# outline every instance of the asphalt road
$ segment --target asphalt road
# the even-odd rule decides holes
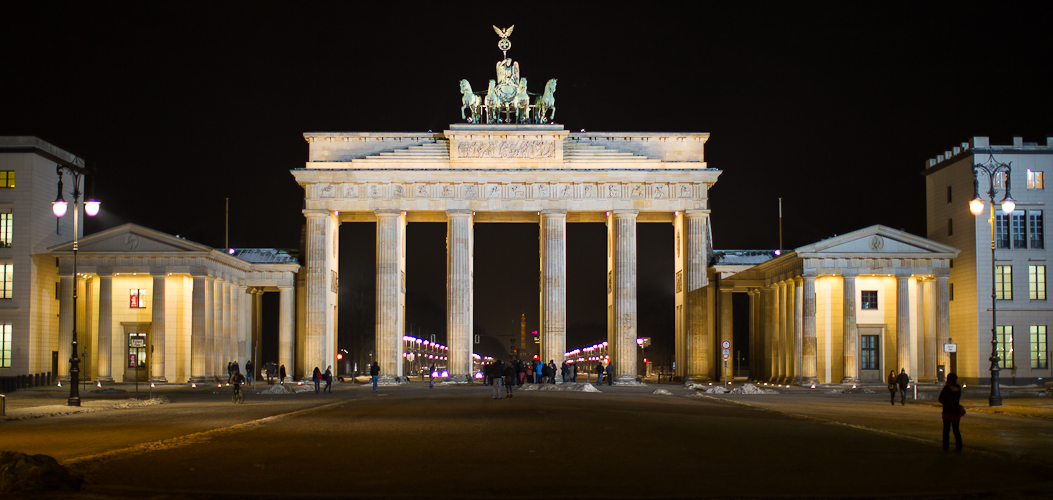
[[[443,387],[432,390],[415,383],[409,387],[382,388],[379,396],[362,387],[340,387],[333,395],[250,396],[245,405],[232,405],[226,395],[170,393],[171,403],[159,406],[0,423],[0,449],[49,454],[87,475],[83,498],[128,497],[265,498],[269,497],[516,498],[861,497],[912,497],[960,498],[964,495],[1028,498],[1053,497],[1053,476],[1049,460],[981,444],[999,441],[1000,428],[1018,440],[1034,432],[1040,445],[1053,431],[1053,420],[985,414],[981,434],[962,423],[967,446],[971,438],[978,445],[961,454],[943,452],[939,445],[938,410],[922,405],[890,407],[874,398],[803,396],[737,396],[738,404],[715,398],[686,397],[682,388],[670,396],[653,395],[650,388],[602,387],[603,393],[520,391],[511,399],[492,400],[488,387]]]

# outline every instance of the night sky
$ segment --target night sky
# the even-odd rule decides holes
[[[460,120],[458,81],[465,78],[482,91],[500,56],[492,26],[515,26],[510,54],[536,93],[548,78],[558,78],[557,121],[573,131],[698,131],[711,133],[705,160],[723,173],[710,192],[716,249],[770,249],[778,246],[777,198],[783,197],[784,247],[791,248],[879,223],[925,236],[923,162],[978,134],[1004,145],[1017,136],[1039,144],[1053,134],[1048,3],[735,2],[659,7],[634,2],[631,9],[608,3],[483,2],[472,4],[436,2],[83,2],[6,2],[1,24],[0,135],[35,135],[83,158],[98,169],[96,194],[102,203],[102,215],[86,223],[87,234],[130,221],[216,247],[224,246],[224,198],[230,197],[230,246],[298,248],[301,240],[303,193],[288,172],[308,160],[304,131],[440,131]],[[478,353],[501,354],[525,313],[529,330],[538,328],[537,226],[525,224],[476,225],[476,333],[484,335]],[[605,334],[605,231],[601,224],[573,224],[568,231],[568,347],[599,341]],[[445,226],[413,223],[408,232],[408,327],[445,338]],[[372,341],[374,225],[345,223],[341,228],[341,346],[362,350]],[[672,229],[668,224],[641,224],[639,242],[640,334],[655,337],[656,353],[672,348]]]

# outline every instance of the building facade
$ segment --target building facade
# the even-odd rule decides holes
[[[1053,376],[1049,363],[1048,327],[1053,323],[1053,307],[1047,299],[1046,271],[1048,259],[1053,256],[1045,242],[1044,219],[1053,203],[1053,193],[1044,187],[1044,174],[1053,170],[1053,138],[1046,138],[1045,144],[1027,143],[1016,137],[1011,145],[992,145],[987,137],[976,137],[926,162],[927,231],[929,239],[961,249],[961,253],[953,262],[950,284],[951,335],[957,347],[957,371],[966,383],[986,382],[989,378],[992,341],[992,283],[996,288],[995,346],[1000,360],[1000,382],[1004,384],[1046,383]],[[979,173],[979,194],[985,205],[984,214],[975,217],[969,210],[969,203],[975,195],[973,165],[993,160],[1011,165],[1010,176],[996,175],[997,204],[1009,188],[1017,207],[1009,215],[996,206],[993,213],[995,255],[992,269],[992,210],[987,192],[990,185],[986,173]]]

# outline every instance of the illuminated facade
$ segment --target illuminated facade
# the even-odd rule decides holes
[[[1011,165],[1011,178],[996,177],[997,202],[1003,198],[1007,185],[1017,204],[1010,215],[995,207],[995,279],[997,283],[997,306],[996,345],[1000,359],[1000,384],[1043,383],[1053,378],[1049,362],[1048,328],[1053,324],[1053,310],[1047,297],[1047,262],[1053,255],[1046,243],[1044,223],[1049,207],[1053,207],[1053,190],[1045,189],[1045,174],[1053,171],[1053,138],[1046,138],[1044,144],[1024,142],[1022,138],[1014,138],[1012,145],[993,145],[987,137],[975,137],[925,163],[928,238],[963,250],[953,262],[950,284],[951,335],[957,347],[957,372],[966,383],[986,383],[990,376],[992,314],[991,209],[987,192],[990,185],[986,174],[981,173],[979,188],[985,207],[983,215],[975,216],[969,211],[969,202],[974,196],[972,164],[993,160]]]

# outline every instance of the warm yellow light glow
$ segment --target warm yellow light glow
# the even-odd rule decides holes
[[[984,205],[983,201],[977,198],[970,201],[969,205],[970,211],[974,216],[978,216],[982,213],[984,209]]]

